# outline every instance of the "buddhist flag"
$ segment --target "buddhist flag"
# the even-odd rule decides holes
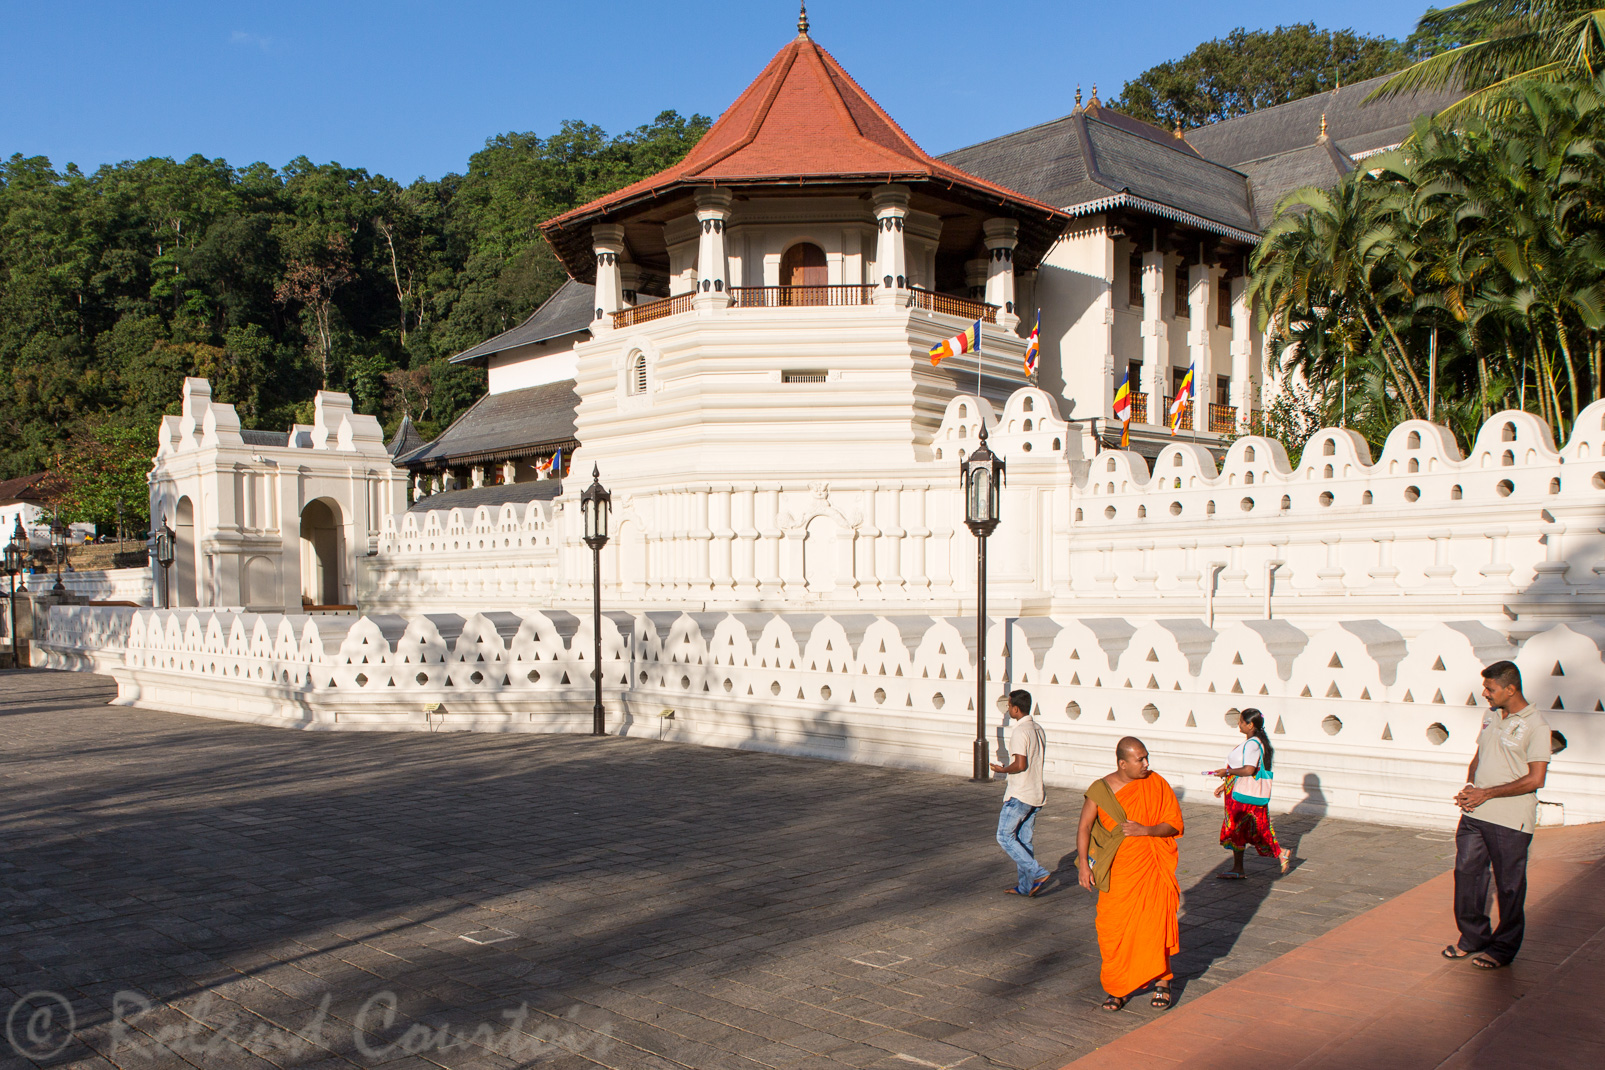
[[[1034,376],[1037,368],[1039,353],[1040,309],[1036,315],[1036,321],[1028,340],[1028,344],[1024,356],[1024,369],[1027,376]]]
[[[1177,429],[1180,417],[1185,410],[1193,392],[1193,369],[1190,365],[1188,370],[1178,388],[1169,410],[1170,426],[1172,433]]]
[[[1113,408],[1115,417],[1123,421],[1129,421],[1131,416],[1132,404],[1130,381],[1130,367],[1128,364],[1126,376],[1116,391]]]
[[[981,345],[981,322],[978,318],[969,329],[930,348],[929,354],[932,365],[936,365],[946,357],[971,352],[978,352]]]

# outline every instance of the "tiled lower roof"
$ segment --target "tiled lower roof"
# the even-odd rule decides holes
[[[411,468],[423,467],[436,468],[449,464],[473,464],[518,458],[574,444],[576,411],[579,401],[572,379],[484,396],[433,441],[414,452],[395,458],[396,464]]]
[[[542,479],[537,481],[454,490],[426,496],[408,507],[408,512],[419,513],[435,510],[445,511],[456,508],[471,510],[481,506],[496,507],[509,503],[520,504],[532,501],[547,501],[556,498],[562,491],[562,480]]]

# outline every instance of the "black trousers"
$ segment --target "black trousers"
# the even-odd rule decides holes
[[[1469,953],[1484,953],[1504,965],[1514,959],[1522,943],[1525,924],[1526,865],[1532,835],[1463,814],[1457,827],[1454,908],[1460,935],[1458,946]],[[1493,930],[1487,908],[1490,874],[1497,893],[1499,925]]]

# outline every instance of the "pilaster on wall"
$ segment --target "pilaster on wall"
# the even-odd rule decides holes
[[[907,186],[893,184],[876,187],[872,194],[877,230],[877,245],[875,269],[879,286],[875,294],[875,304],[901,306],[904,302],[908,285],[905,232],[910,192]]]
[[[1143,252],[1143,306],[1142,339],[1143,350],[1142,391],[1148,395],[1147,423],[1157,425],[1163,422],[1163,400],[1169,391],[1170,359],[1169,326],[1166,315],[1167,282],[1166,255],[1158,251]]]
[[[1246,276],[1236,276],[1230,281],[1232,337],[1230,356],[1231,364],[1231,404],[1235,407],[1240,428],[1249,430],[1253,412],[1261,407],[1261,369],[1259,363],[1263,340],[1255,322],[1248,289],[1249,281]]]
[[[1196,263],[1189,267],[1189,298],[1190,326],[1188,336],[1190,362],[1194,372],[1193,405],[1195,431],[1209,431],[1209,407],[1215,400],[1215,372],[1212,339],[1213,327],[1216,321],[1217,281],[1222,269],[1206,263]]]

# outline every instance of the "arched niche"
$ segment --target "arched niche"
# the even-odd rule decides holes
[[[302,510],[300,524],[300,540],[303,605],[334,605],[342,603],[342,565],[344,558],[343,522],[339,504],[325,497],[308,503]]]

